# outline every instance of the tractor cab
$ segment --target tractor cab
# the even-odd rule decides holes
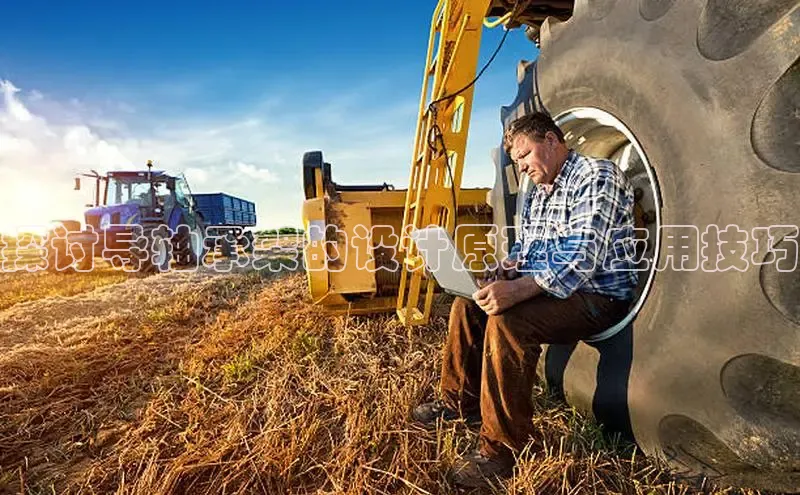
[[[82,176],[96,179],[94,201],[85,212],[85,222],[97,230],[118,229],[137,224],[155,224],[170,223],[170,216],[177,216],[178,209],[186,213],[183,217],[192,217],[195,205],[187,183],[184,176],[176,177],[169,175],[164,171],[152,170],[152,163],[148,162],[146,171],[112,171],[103,176],[93,172]],[[76,178],[76,189],[80,189],[80,179]]]
[[[127,217],[123,223],[131,223],[132,217],[137,216],[136,223],[145,222],[158,222],[162,220],[165,212],[171,211],[177,204],[174,192],[175,179],[162,171],[115,171],[108,173],[108,189],[102,206],[97,207],[105,212],[112,214],[119,212],[122,216]]]
[[[152,177],[148,180],[146,172],[128,171],[108,172],[108,195],[105,199],[105,206],[126,205],[136,205],[142,207],[154,206],[165,202],[170,195],[165,185],[170,177],[161,171],[152,171]]]

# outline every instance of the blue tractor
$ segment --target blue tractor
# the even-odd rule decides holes
[[[138,271],[144,273],[167,271],[173,259],[178,266],[197,266],[208,252],[205,221],[197,206],[184,176],[171,176],[162,171],[153,170],[152,162],[148,161],[146,171],[113,171],[104,176],[94,172],[81,175],[95,180],[94,201],[85,212],[86,229],[82,230],[78,221],[58,221],[48,236],[48,269],[52,271],[84,271],[91,268],[94,257],[101,257],[113,263],[114,259],[137,266]],[[75,178],[75,190],[81,189],[81,178]]]

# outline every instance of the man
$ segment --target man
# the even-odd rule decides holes
[[[418,406],[413,413],[414,420],[429,425],[461,417],[482,420],[478,450],[456,465],[456,484],[479,487],[487,477],[507,477],[512,473],[516,455],[524,448],[532,431],[532,392],[542,343],[571,344],[612,327],[626,315],[637,283],[635,268],[625,251],[632,252],[634,191],[614,162],[584,157],[566,146],[562,132],[548,115],[536,112],[513,121],[504,137],[504,147],[521,172],[535,185],[526,196],[516,242],[498,270],[496,280],[485,284],[469,299],[457,298],[451,309],[448,334],[443,357],[441,383],[442,400]]]

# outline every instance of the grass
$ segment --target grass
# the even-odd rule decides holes
[[[75,481],[82,479],[84,468],[137,422],[141,408],[154,398],[153,392],[171,384],[191,385],[180,373],[178,367],[184,348],[198,338],[196,330],[218,315],[230,310],[263,279],[256,273],[234,277],[215,279],[200,290],[170,301],[167,308],[111,315],[106,319],[92,322],[85,338],[66,341],[40,340],[0,352],[0,492],[9,491],[24,483],[26,492],[37,493],[56,491],[81,492]]]
[[[25,270],[4,273],[0,273],[0,312],[16,304],[53,296],[70,296],[93,290],[100,287],[121,282],[128,279],[131,275],[104,265],[100,265],[90,272],[84,273],[53,273],[41,271],[31,273]]]
[[[104,263],[97,263],[92,271],[87,273],[53,273],[45,271],[46,263],[43,250],[36,248],[30,248],[28,244],[42,241],[25,234],[19,238],[26,247],[17,247],[17,237],[0,234],[0,312],[17,304],[53,296],[70,296],[93,290],[97,288],[121,282],[128,279],[130,275],[114,269]]]
[[[459,422],[428,432],[408,423],[411,407],[434,393],[446,321],[441,314],[428,326],[409,333],[391,316],[358,317],[328,316],[308,304],[304,276],[297,274],[272,279],[266,272],[224,277],[168,306],[108,320],[90,341],[71,346],[31,347],[0,359],[0,490],[34,493],[205,494],[454,493],[450,471],[455,458],[475,445],[476,434]],[[541,392],[536,396],[536,437],[522,457],[515,477],[496,491],[500,493],[576,494],[581,493],[669,494],[696,493],[694,489],[678,484],[629,444],[605,434],[599,426]]]
[[[45,262],[36,249],[10,250],[4,253],[12,256],[4,258],[0,256],[0,312],[17,304],[54,296],[71,296],[93,290],[97,288],[122,282],[139,274],[126,272],[99,259],[95,259],[95,264],[91,271],[80,273],[52,273],[44,270]],[[265,251],[259,251],[252,262],[257,270],[276,273],[297,268],[300,264],[294,256],[280,253],[275,254],[267,250],[278,247],[278,239],[267,239],[262,242]],[[293,248],[292,239],[280,239],[280,244],[284,249]],[[225,258],[219,257],[220,262],[227,263]],[[153,314],[153,318],[158,318],[158,314]]]

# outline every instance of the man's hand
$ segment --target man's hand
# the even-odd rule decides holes
[[[517,279],[520,275],[518,269],[519,263],[516,261],[507,259],[503,259],[499,265],[496,271],[496,275],[498,280],[513,280]]]
[[[496,281],[507,280],[513,280],[519,277],[520,275],[517,269],[519,263],[508,259],[504,259],[492,270],[488,270],[483,278],[478,279],[478,284],[480,287],[484,287]]]
[[[517,303],[514,291],[514,281],[500,280],[490,283],[473,294],[473,298],[482,309],[489,315],[496,315],[501,313],[512,306]]]
[[[542,290],[531,277],[521,277],[513,280],[500,280],[490,283],[475,292],[472,296],[481,309],[489,315],[497,315],[505,311],[516,304],[540,294]]]

